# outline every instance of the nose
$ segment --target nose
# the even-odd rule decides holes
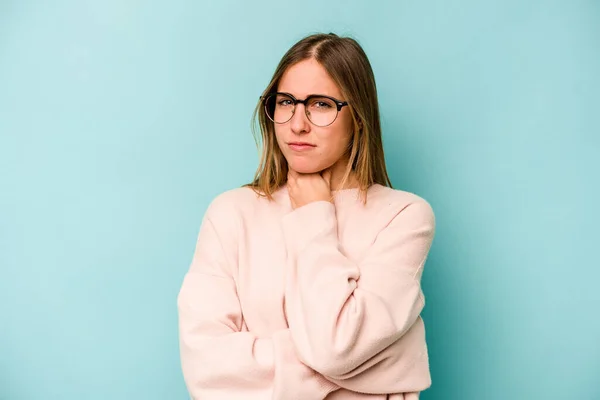
[[[295,111],[290,121],[290,128],[294,134],[299,135],[310,132],[310,123],[307,118],[304,107],[304,104],[298,103],[295,108]]]

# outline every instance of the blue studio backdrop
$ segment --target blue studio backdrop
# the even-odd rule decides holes
[[[312,32],[333,32],[354,37],[364,46],[375,71],[380,99],[386,154],[393,185],[428,199],[437,215],[437,233],[422,282],[427,301],[424,314],[430,351],[433,386],[421,395],[423,400],[600,399],[600,346],[598,234],[600,189],[600,3],[596,1],[337,1],[249,1],[19,0],[0,0],[0,400],[64,400],[187,399],[178,354],[176,296],[191,258],[202,216],[213,196],[252,180],[258,156],[249,125],[253,108],[281,56],[296,40]]]

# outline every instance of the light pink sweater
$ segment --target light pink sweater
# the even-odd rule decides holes
[[[226,191],[211,202],[203,220],[189,271],[185,276],[178,298],[181,359],[185,382],[192,398],[200,400],[247,400],[288,399],[307,400],[392,399],[415,400],[431,383],[424,326],[420,314],[425,304],[420,282],[423,269],[434,235],[435,219],[429,203],[412,193],[375,185],[368,190],[368,202],[364,207],[355,188],[336,192],[334,203],[320,201],[292,210],[286,188],[276,191],[273,202],[258,197],[249,187]]]

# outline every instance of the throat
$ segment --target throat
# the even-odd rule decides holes
[[[330,187],[332,192],[349,189],[354,189],[359,187],[358,181],[354,172],[351,172],[347,179],[344,182],[344,175],[345,171],[344,170],[340,171],[333,171],[331,179],[331,183]]]

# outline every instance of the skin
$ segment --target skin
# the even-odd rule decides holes
[[[313,125],[306,116],[303,104],[298,104],[291,120],[284,124],[275,124],[275,132],[278,144],[288,163],[289,169],[287,186],[293,209],[295,209],[316,201],[331,201],[331,191],[340,189],[340,185],[348,160],[347,151],[352,132],[352,119],[347,106],[338,113],[337,119],[330,126],[322,127]],[[283,74],[277,91],[289,93],[299,99],[304,99],[311,94],[321,94],[344,100],[339,88],[320,64],[315,59],[308,59],[292,66]],[[304,151],[295,151],[289,146],[289,142],[306,142],[316,146]],[[355,185],[351,175],[347,188]]]

